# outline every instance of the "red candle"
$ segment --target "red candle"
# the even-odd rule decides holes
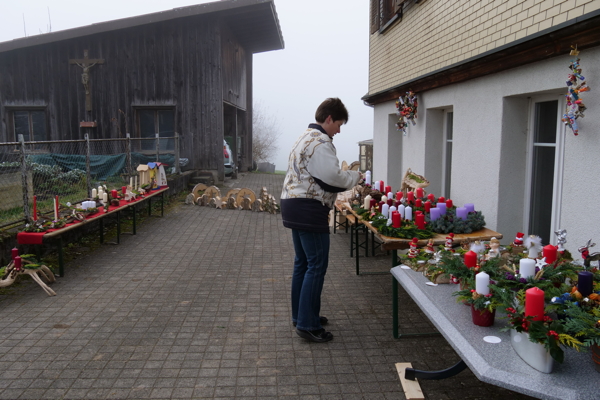
[[[438,199],[438,203],[443,203],[447,200],[442,196],[440,196]]]
[[[549,244],[543,248],[543,255],[546,259],[546,263],[551,264],[555,262],[557,258],[557,248],[554,246]]]
[[[397,211],[393,211],[392,214],[392,224],[393,228],[400,228],[401,226],[401,216],[399,212]]]
[[[423,203],[421,199],[419,198],[418,197],[415,201],[415,207],[422,207],[423,205]]]
[[[370,201],[369,210],[373,208],[374,206],[375,208],[377,204],[377,200],[372,198]]]
[[[387,195],[388,192],[389,194],[392,190],[391,186],[387,185],[389,186],[385,186],[385,194]]]
[[[126,194],[127,187],[126,186],[122,186],[122,193],[124,197]]]
[[[33,220],[36,221],[37,221],[37,197],[35,194],[33,197]]]
[[[382,212],[382,208],[385,203],[386,202],[380,201],[378,206],[378,210],[380,214]]]
[[[425,218],[424,214],[420,213],[417,213],[415,217],[415,224],[417,225],[418,229],[425,229]]]
[[[113,189],[112,191],[111,189],[111,196],[113,199],[117,199],[118,197],[118,191]]]
[[[393,199],[389,198],[387,200],[387,204],[391,207],[393,204]]]
[[[399,191],[396,194],[396,200],[399,201],[401,200],[403,196],[403,192]]]
[[[57,194],[55,197],[55,211],[56,219],[58,220],[60,218],[59,209],[59,197]]]
[[[419,198],[423,198],[424,196],[424,192],[423,188],[417,188],[416,191],[416,197]]]
[[[426,202],[425,200],[424,207],[426,212],[430,212],[431,206],[432,205],[430,201],[428,199]]]
[[[384,191],[384,181],[382,180],[378,182],[380,182],[380,186],[379,188],[375,188],[378,190],[383,193]]]
[[[447,199],[446,202],[446,207],[449,208],[453,207],[453,201],[451,199]]]
[[[468,251],[464,256],[464,261],[465,265],[469,268],[474,268],[477,264],[477,253],[476,253],[472,251]]]
[[[14,259],[14,269],[18,271],[21,270],[21,257],[17,256]]]
[[[407,201],[411,203],[414,202],[414,193],[411,191],[410,190],[407,194]]]
[[[532,287],[526,291],[525,306],[525,316],[532,316],[534,321],[538,321],[543,319],[544,315],[544,291],[536,287]]]
[[[13,248],[11,251],[12,260],[13,260],[19,255],[19,251],[18,248]]]
[[[428,200],[433,202],[434,200],[435,202],[435,195],[432,193],[431,193],[427,195],[427,198]]]

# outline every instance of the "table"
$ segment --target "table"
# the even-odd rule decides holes
[[[353,215],[360,224],[361,222],[372,235],[372,238],[379,239],[381,250],[392,251],[392,268],[398,264],[397,257],[397,250],[406,249],[410,248],[410,243],[413,239],[404,239],[391,237],[380,234],[376,228],[372,226],[370,222],[362,220],[350,206],[349,204],[343,204],[340,209],[345,209]],[[498,239],[502,239],[503,235],[488,228],[484,228],[480,230],[469,234],[454,234],[454,243],[458,244],[466,240],[473,241],[477,240],[484,241],[489,241],[494,237]],[[436,234],[432,237],[434,246],[445,245],[447,234]],[[358,250],[356,253],[356,274],[359,275],[374,274],[372,273],[360,273]],[[418,241],[418,247],[425,247],[430,239],[422,239]],[[358,244],[358,233],[356,230],[354,239]]]
[[[64,260],[62,235],[71,230],[79,228],[95,221],[99,221],[99,228],[100,242],[104,244],[104,218],[110,215],[116,214],[117,218],[117,240],[116,245],[120,243],[121,228],[120,219],[120,212],[129,209],[133,211],[133,221],[132,232],[124,232],[124,234],[129,233],[136,236],[136,214],[135,209],[137,205],[147,201],[148,203],[148,216],[152,216],[151,211],[152,199],[160,195],[161,207],[161,217],[164,216],[164,193],[170,188],[166,187],[160,189],[154,190],[147,194],[143,197],[139,197],[132,201],[121,200],[119,206],[110,206],[107,212],[100,208],[98,213],[88,217],[83,221],[76,221],[58,229],[51,229],[45,232],[20,232],[16,235],[18,244],[31,244],[36,245],[49,244],[55,240],[59,258],[59,276],[64,277]]]
[[[453,284],[441,284],[435,287],[426,285],[429,280],[418,272],[398,266],[391,269],[394,295],[393,301],[394,331],[398,326],[398,306],[397,287],[399,282],[402,286],[458,354],[462,360],[481,381],[539,398],[562,400],[572,399],[577,400],[597,398],[599,374],[595,370],[589,353],[578,353],[571,349],[565,351],[565,360],[563,364],[554,363],[553,373],[547,374],[538,372],[523,361],[512,348],[509,332],[500,332],[499,328],[505,326],[506,322],[497,315],[494,326],[486,328],[474,325],[471,319],[470,308],[457,302],[451,294],[459,288]],[[501,338],[502,342],[497,344],[485,343],[483,337],[492,335]],[[423,379],[424,375],[415,377]]]

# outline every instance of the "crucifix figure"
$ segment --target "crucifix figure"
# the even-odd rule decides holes
[[[105,59],[88,59],[88,50],[84,50],[84,59],[70,59],[68,64],[75,64],[82,68],[82,83],[85,89],[86,107],[86,111],[91,111],[92,109],[91,103],[90,84],[90,68],[97,64],[103,64]]]

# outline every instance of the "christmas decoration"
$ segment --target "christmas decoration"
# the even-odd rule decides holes
[[[566,105],[566,109],[562,119],[565,125],[572,129],[574,135],[578,136],[579,128],[576,120],[580,117],[584,117],[584,112],[586,108],[580,97],[580,93],[582,93],[590,90],[585,81],[585,77],[581,75],[582,71],[579,63],[580,59],[578,58],[570,62],[570,66],[571,72],[568,76],[567,84]],[[577,55],[580,53],[574,48],[570,55]]]
[[[416,94],[412,91],[408,91],[404,96],[400,96],[396,102],[397,114],[399,115],[399,119],[396,125],[398,130],[402,131],[405,136],[407,135],[406,129],[408,125],[408,122],[411,122],[413,126],[416,125],[418,103]]]

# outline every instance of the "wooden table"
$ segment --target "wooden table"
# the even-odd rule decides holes
[[[595,370],[589,351],[580,353],[572,349],[565,349],[565,360],[561,365],[555,362],[552,373],[548,374],[537,371],[522,360],[512,347],[510,332],[499,332],[499,328],[507,325],[498,309],[493,327],[479,327],[472,323],[470,308],[457,302],[451,294],[459,289],[456,284],[441,284],[435,287],[425,284],[430,281],[420,273],[409,269],[404,269],[399,266],[391,269],[393,288],[393,329],[397,332],[398,322],[398,282],[458,354],[461,359],[456,365],[446,370],[433,372],[406,369],[406,378],[429,379],[441,379],[452,376],[468,366],[481,381],[539,398],[562,400],[598,399],[599,375]],[[494,336],[501,339],[501,343],[488,343],[482,339],[487,336]]]
[[[371,232],[372,238],[377,238],[380,243],[381,250],[392,251],[392,267],[395,267],[398,263],[397,250],[408,249],[410,246],[411,239],[394,238],[380,234],[376,228],[372,226],[370,222],[362,220],[347,203],[340,206],[341,209],[344,209],[355,217],[357,221],[365,226],[368,232]],[[454,243],[458,244],[466,240],[473,241],[477,240],[484,241],[488,241],[494,237],[498,239],[502,239],[503,235],[487,228],[484,228],[480,230],[469,234],[454,234]],[[447,234],[436,234],[432,237],[434,246],[445,244]],[[356,274],[361,275],[360,271],[358,250],[356,253]],[[418,241],[418,247],[425,247],[430,239],[423,239]],[[355,230],[354,240],[358,243],[358,231]],[[374,273],[362,273],[363,275]]]
[[[62,235],[67,232],[84,226],[92,222],[99,221],[99,230],[100,242],[104,244],[104,220],[107,216],[116,214],[117,220],[117,233],[116,244],[120,244],[121,226],[120,221],[121,211],[132,210],[133,223],[132,232],[124,232],[124,234],[129,234],[136,235],[136,206],[146,201],[148,204],[148,216],[152,216],[151,209],[153,197],[160,196],[161,206],[161,217],[164,216],[164,194],[169,188],[165,187],[154,191],[146,195],[130,202],[121,201],[120,206],[110,206],[108,212],[103,212],[90,216],[83,221],[79,221],[69,224],[64,227],[46,232],[35,233],[29,232],[19,232],[17,235],[18,244],[32,244],[37,245],[44,244],[49,245],[55,241],[57,247],[59,267],[59,275],[64,277],[64,256]]]

